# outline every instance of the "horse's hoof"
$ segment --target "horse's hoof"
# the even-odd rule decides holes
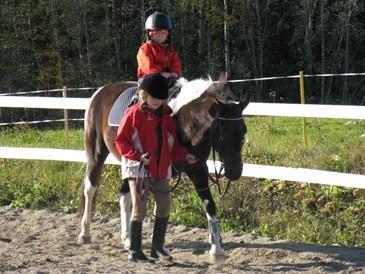
[[[85,236],[79,235],[78,242],[80,244],[90,244],[91,242],[91,237],[89,236]]]
[[[215,245],[212,245],[211,250],[210,248],[209,254],[212,256],[224,256],[224,249],[219,246]]]
[[[226,257],[223,255],[211,255],[210,258],[210,262],[213,264],[220,265],[224,265],[225,263]]]

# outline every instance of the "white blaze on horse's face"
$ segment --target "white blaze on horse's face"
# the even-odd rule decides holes
[[[199,79],[191,81],[187,81],[186,79],[182,78],[180,79],[179,79],[177,84],[182,86],[181,90],[177,97],[170,100],[169,105],[172,110],[174,114],[177,113],[180,108],[197,98],[207,90],[213,83],[214,82],[210,79]]]

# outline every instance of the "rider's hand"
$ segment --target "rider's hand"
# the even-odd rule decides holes
[[[196,157],[192,154],[187,154],[185,157],[186,161],[190,164],[194,164],[198,161]]]
[[[151,160],[149,153],[146,153],[142,155],[140,160],[145,166],[149,165],[149,164]]]

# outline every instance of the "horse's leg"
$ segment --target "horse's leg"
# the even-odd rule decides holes
[[[82,198],[80,202],[81,212],[83,216],[81,222],[81,231],[79,235],[79,243],[91,243],[90,227],[92,220],[92,207],[93,199],[95,195],[101,176],[103,165],[107,156],[108,156],[109,152],[103,140],[102,136],[97,136],[96,131],[90,132],[86,128],[85,141],[85,147],[87,158],[87,163],[86,174],[84,179]]]
[[[124,179],[123,182],[122,186],[119,192],[120,217],[121,219],[121,238],[125,249],[128,250],[130,246],[130,226],[129,226],[131,214],[131,197],[129,188],[128,179]]]
[[[224,255],[224,250],[221,246],[221,239],[218,222],[216,218],[216,206],[209,188],[208,185],[208,168],[206,164],[201,167],[202,168],[192,170],[188,172],[188,176],[194,184],[196,190],[199,196],[204,204],[208,223],[209,237],[209,241],[211,245],[210,254],[215,256]]]

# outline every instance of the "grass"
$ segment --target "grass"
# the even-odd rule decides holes
[[[332,245],[365,246],[365,190],[331,186],[326,186],[264,179],[242,178],[231,186],[229,193],[222,201],[213,187],[212,191],[217,205],[221,231],[243,231],[274,238],[298,240],[303,242]],[[351,121],[338,119],[307,119],[309,144],[307,148],[303,145],[302,126],[302,119],[293,118],[249,117],[246,121],[248,129],[245,146],[242,152],[245,162],[281,166],[311,168],[350,173],[365,174],[365,121]],[[0,159],[0,205],[7,205],[37,209],[44,208],[74,212],[78,206],[81,181],[84,175],[85,165],[80,163]],[[0,131],[0,146],[64,148],[64,133],[62,129],[33,129],[26,127],[19,127]],[[202,204],[191,184],[187,183],[173,193],[173,207],[171,213],[171,223],[193,226],[206,227],[206,220]],[[103,173],[103,182],[99,188],[96,209],[98,213],[118,216],[117,192],[120,186],[119,167],[107,165]],[[79,129],[71,129],[69,133],[69,149],[83,149],[83,131]]]
[[[21,126],[0,131],[0,146],[19,147],[29,147],[52,148],[65,148],[65,135],[63,129],[33,129],[26,125]],[[69,149],[83,149],[83,130],[75,128],[70,128],[68,133],[69,137]]]

